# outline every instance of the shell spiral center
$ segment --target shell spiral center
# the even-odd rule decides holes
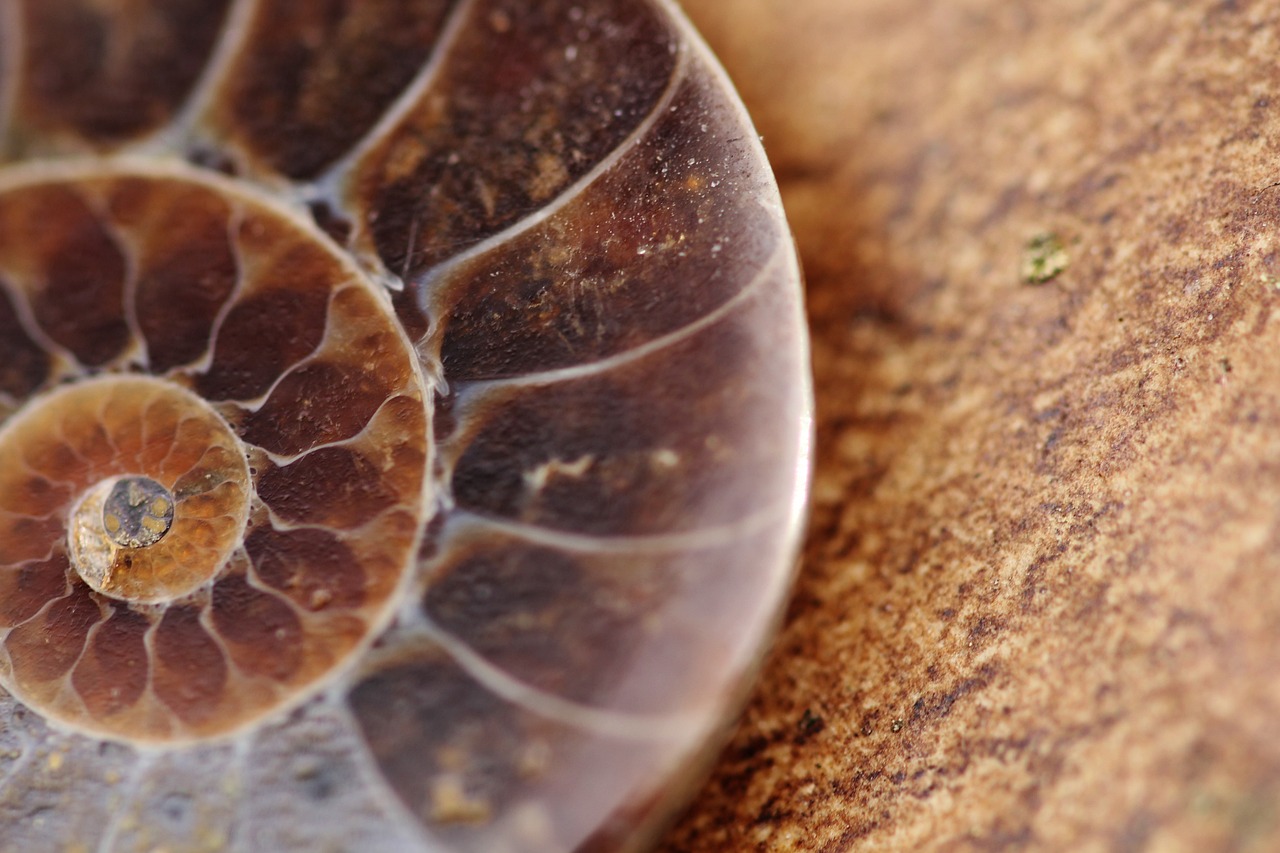
[[[415,354],[386,299],[332,242],[301,217],[252,188],[184,166],[88,161],[6,169],[0,182],[0,683],[27,704],[73,728],[133,741],[180,742],[227,733],[308,696],[386,627],[400,583],[415,557],[426,510],[429,410]]]

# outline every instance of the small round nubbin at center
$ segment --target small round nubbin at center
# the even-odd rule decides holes
[[[105,533],[119,546],[127,548],[144,548],[159,542],[168,532],[172,525],[174,513],[173,495],[160,483],[146,476],[121,477],[111,488],[102,508],[102,522]]]

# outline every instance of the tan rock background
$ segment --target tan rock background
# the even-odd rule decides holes
[[[819,418],[813,517],[799,587],[761,685],[709,784],[662,846],[683,853],[749,850],[1280,850],[1280,237],[1280,30],[1280,2],[1077,0],[686,0],[687,8],[738,82],[773,157],[807,270]],[[1048,282],[1029,285],[1020,274],[1031,240],[1051,233],[1065,247],[1066,268]]]

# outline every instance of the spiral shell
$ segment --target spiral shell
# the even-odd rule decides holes
[[[726,81],[678,13],[659,0],[0,0],[0,808],[0,850],[633,850],[678,803],[740,697],[786,591],[804,496],[811,411],[796,261],[761,149]]]

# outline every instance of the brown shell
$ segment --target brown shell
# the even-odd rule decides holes
[[[662,0],[0,0],[0,811],[0,850],[633,850],[679,802],[741,696],[787,590],[807,480],[811,403],[796,261],[764,155],[736,96],[681,16]]]

